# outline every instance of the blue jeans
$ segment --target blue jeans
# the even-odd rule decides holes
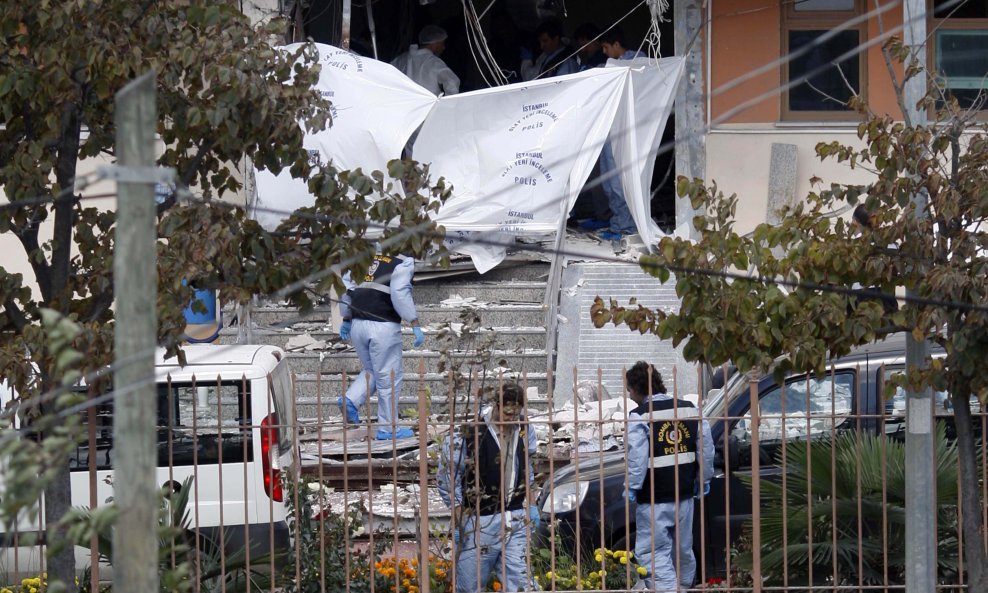
[[[528,559],[530,551],[529,536],[534,534],[534,530],[530,529],[527,511],[522,509],[477,517],[470,516],[465,519],[460,538],[460,549],[456,567],[456,593],[471,593],[484,590],[492,575],[502,583],[504,593],[536,590],[534,582],[529,571]]]
[[[403,379],[401,323],[354,319],[352,323],[351,336],[352,343],[363,367],[363,372],[354,379],[347,391],[346,396],[359,410],[366,402],[371,390],[368,390],[366,373],[370,375],[372,390],[377,390],[378,402],[378,429],[390,432],[396,431],[394,425],[397,409],[396,398],[401,396]]]
[[[607,142],[603,146],[600,156],[600,173],[603,180],[602,186],[607,198],[612,215],[610,221],[611,230],[625,234],[633,234],[637,232],[637,228],[627,203],[621,183],[614,158],[611,143]]]
[[[696,563],[692,548],[693,540],[693,515],[694,499],[688,496],[677,504],[673,502],[650,504],[639,503],[636,512],[636,538],[635,553],[638,563],[650,572],[644,579],[648,589],[657,593],[677,591],[677,585],[684,589],[692,586],[696,571]],[[674,546],[678,519],[678,546]],[[679,566],[679,579],[676,572],[677,561]]]

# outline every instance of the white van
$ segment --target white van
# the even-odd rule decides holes
[[[156,483],[163,487],[178,488],[187,477],[193,477],[189,506],[189,520],[200,536],[233,552],[249,542],[252,556],[272,551],[286,551],[289,539],[281,481],[284,472],[298,472],[297,447],[294,436],[293,381],[282,350],[269,346],[185,345],[186,366],[181,367],[175,358],[164,360],[164,350],[157,352],[155,367],[157,390],[157,462]],[[113,401],[97,405],[95,435],[85,439],[69,458],[73,506],[82,507],[104,504],[113,494]],[[18,575],[35,576],[43,569],[43,546],[13,547],[13,533],[0,534],[0,574],[12,579]],[[17,527],[17,533],[38,532],[38,524],[23,518]],[[77,564],[81,568],[90,564],[90,550],[76,548]],[[91,458],[96,471],[89,471]]]

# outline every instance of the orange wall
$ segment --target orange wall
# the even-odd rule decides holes
[[[781,66],[774,64],[781,55],[781,4],[779,0],[708,0],[712,3],[711,40],[711,77],[710,84],[712,125],[727,123],[774,123],[780,120],[780,102]],[[885,63],[881,53],[881,43],[877,42],[867,50],[865,71],[869,104],[876,113],[899,113]],[[900,0],[883,0],[883,4],[892,6],[881,17],[881,28],[878,17],[869,18],[867,42],[878,39],[880,30],[893,31],[901,37],[902,12]],[[874,10],[874,4],[869,0],[866,10]],[[751,74],[760,69],[766,70],[756,75]],[[896,68],[900,77],[902,68]]]
[[[747,78],[751,72],[778,59],[781,47],[780,8],[778,0],[712,0],[711,39],[711,77],[712,125],[728,122],[740,123],[777,121],[779,117],[779,99],[775,96],[761,100],[726,120],[725,115],[739,106],[778,86],[780,81],[779,68],[774,68],[737,84],[741,80]],[[725,85],[732,85],[731,89],[725,90]]]

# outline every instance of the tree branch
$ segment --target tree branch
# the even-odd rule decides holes
[[[47,260],[43,257],[38,239],[39,231],[39,224],[35,219],[23,229],[13,231],[20,241],[28,258],[40,290],[43,302],[50,303],[52,294],[51,277],[51,270]]]
[[[22,310],[17,305],[13,298],[14,297],[8,297],[4,302],[4,309],[8,318],[18,332],[22,331],[28,322]]]
[[[88,92],[84,80],[78,80],[79,75],[84,75],[84,66],[80,65],[72,74],[79,88],[79,102],[69,102],[63,108],[60,139],[58,143],[55,173],[57,183],[62,191],[74,184],[79,153],[81,130],[81,106],[84,102]],[[51,299],[57,299],[64,290],[68,282],[74,215],[74,205],[77,199],[73,194],[62,198],[56,198],[54,207],[55,215],[52,244],[51,273]]]

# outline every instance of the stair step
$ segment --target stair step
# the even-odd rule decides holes
[[[491,327],[480,329],[453,339],[452,343],[457,349],[466,351],[482,347],[492,347],[498,350],[521,349],[544,349],[546,342],[546,330],[542,327]],[[326,329],[328,324],[312,324],[319,329],[307,331],[299,329],[281,330],[255,329],[253,333],[253,342],[276,346],[285,349],[289,339],[308,333],[313,339],[324,341],[329,345],[339,342],[338,332]],[[218,343],[225,344],[235,344],[238,336],[237,327],[228,327],[221,331]],[[439,330],[435,327],[423,327],[426,338],[426,347],[438,348]],[[412,350],[414,335],[409,327],[403,327],[402,338],[404,351]]]
[[[532,327],[545,326],[545,312],[542,304],[519,304],[517,305],[493,305],[476,309],[481,326],[499,326]],[[304,314],[295,309],[287,307],[265,307],[252,308],[251,319],[257,326],[270,328],[287,327],[300,322],[323,322],[329,325],[330,311],[329,307],[317,307]],[[437,305],[418,306],[419,322],[423,325],[462,322],[462,309]]]
[[[336,398],[342,394],[343,379],[341,374],[308,373],[295,373],[297,401],[310,400],[314,403],[319,399],[330,401],[335,405]],[[426,389],[434,398],[447,397],[450,380],[448,374],[428,373],[421,375],[416,372],[405,372],[401,397],[416,403],[420,388]],[[547,372],[512,373],[504,373],[504,380],[515,380],[524,387],[537,387],[540,393],[547,392]],[[489,371],[484,385],[497,385],[499,378],[495,372]],[[479,386],[481,381],[479,372],[473,382],[473,389]],[[353,377],[348,376],[347,386],[353,381]]]
[[[289,353],[290,368],[297,373],[357,373],[363,368],[355,351],[343,352],[305,353]],[[417,372],[436,373],[441,372],[439,366],[445,360],[447,366],[459,366],[461,372],[466,373],[472,368],[481,366],[476,353],[457,351],[444,358],[440,352],[428,350],[405,350],[402,357],[402,366],[405,373]],[[494,351],[484,354],[482,360],[489,361],[487,367],[497,365],[509,368],[515,372],[545,370],[547,359],[546,350],[534,349],[520,352],[508,351]]]
[[[300,422],[314,422],[321,419],[325,423],[342,423],[342,413],[336,402],[339,395],[329,396],[325,394],[321,397],[301,397],[296,400],[296,416]],[[416,417],[418,409],[418,396],[407,396],[400,397],[397,405],[400,418]],[[444,395],[430,395],[429,400],[429,414],[449,414],[450,399]],[[538,396],[529,398],[527,407],[533,412],[548,412],[551,403],[549,398],[543,391]],[[361,408],[359,413],[361,418],[376,421],[378,399],[374,394]],[[463,397],[459,397],[456,402],[458,415],[467,413],[467,407],[474,408],[477,404],[475,400],[468,401]]]
[[[465,298],[474,298],[478,301],[493,303],[522,303],[539,304],[543,302],[547,283],[543,281],[511,281],[477,282],[466,283],[429,281],[424,283],[414,285],[413,292],[414,300],[418,303],[439,303],[456,295]]]
[[[482,275],[468,262],[460,271],[446,270],[435,268],[421,268],[417,266],[413,282],[423,282],[429,279],[440,279],[452,283],[520,281],[546,281],[550,271],[550,263],[537,261],[513,262],[507,260]]]

